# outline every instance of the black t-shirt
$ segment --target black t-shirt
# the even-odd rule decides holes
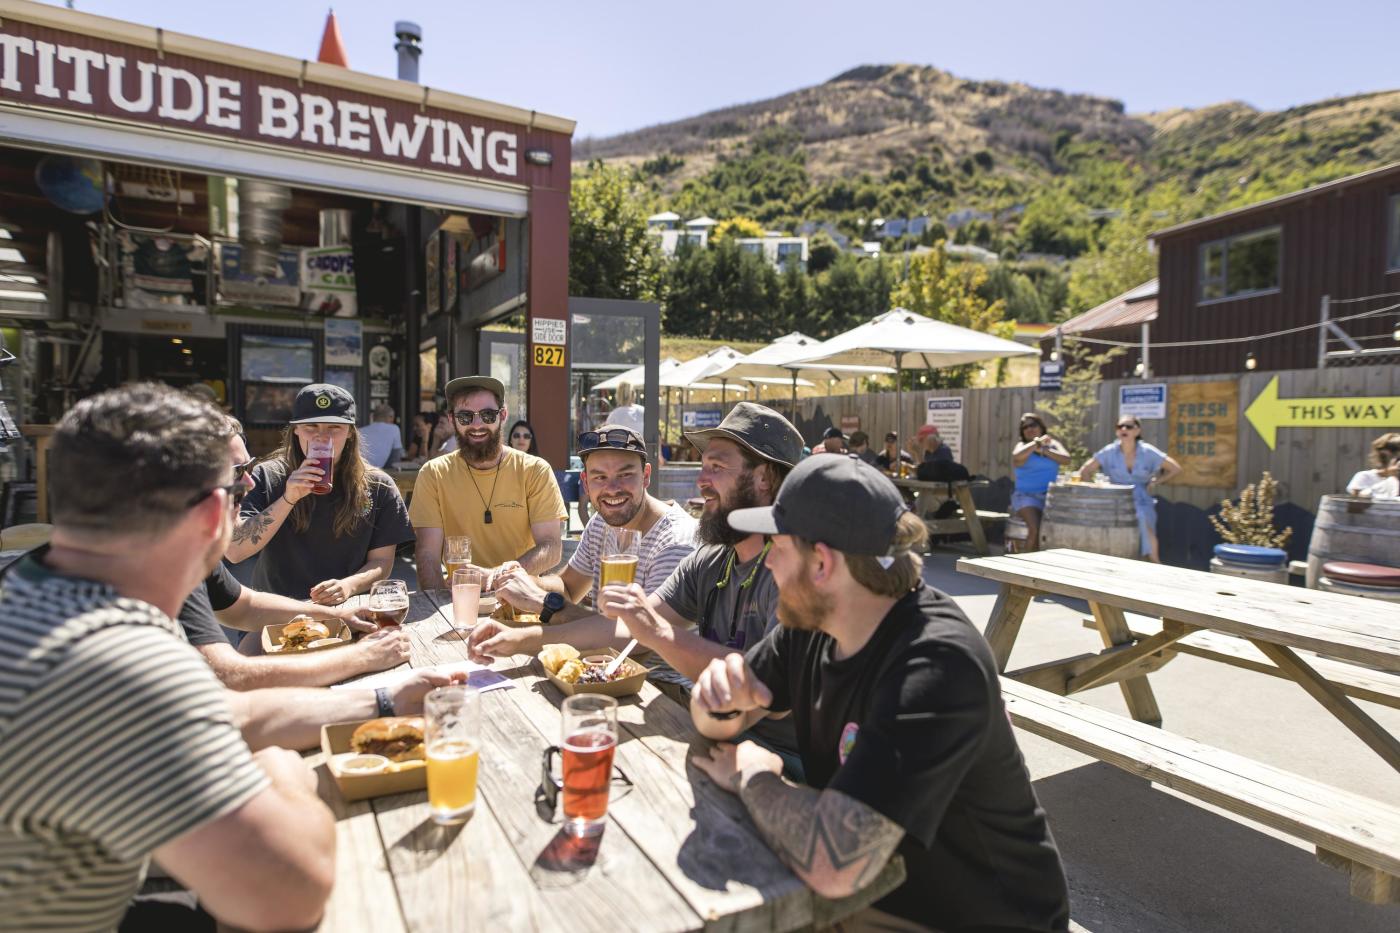
[[[891,458],[882,450],[875,458],[875,465],[881,469],[887,471],[891,469],[893,462]],[[913,464],[914,460],[911,454],[903,450],[899,450],[899,461],[904,463]]]
[[[259,554],[252,584],[262,590],[297,599],[308,600],[312,587],[326,580],[343,578],[361,569],[370,550],[415,540],[406,506],[393,481],[383,472],[367,467],[368,495],[359,506],[359,519],[348,533],[339,537],[335,532],[335,515],[344,491],[336,489],[327,495],[309,495],[294,508],[310,508],[310,522],[304,533],[296,530],[293,516],[288,516]],[[261,511],[281,497],[285,488],[286,468],[280,460],[261,463],[253,472],[254,488],[247,494],[242,507],[243,515]]]
[[[907,868],[907,882],[875,906],[944,931],[973,927],[1036,931],[1064,931],[1069,921],[1067,886],[1062,866],[1002,703],[995,663],[986,642],[948,596],[922,585],[897,602],[864,647],[849,659],[833,659],[834,639],[820,632],[777,628],[748,653],[749,664],[774,694],[774,711],[792,710],[808,785],[833,788],[877,810],[906,830],[899,848]]]
[[[233,605],[241,594],[242,586],[221,561],[207,578],[183,603],[178,614],[178,619],[191,645],[228,644],[228,639],[214,614]]]

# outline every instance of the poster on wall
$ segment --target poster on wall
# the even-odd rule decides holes
[[[360,320],[331,318],[325,321],[324,348],[325,366],[360,367],[362,360],[362,324]]]
[[[950,448],[956,461],[962,463],[961,445],[964,411],[964,399],[960,397],[927,398],[927,408],[926,423],[937,427],[944,444]]]
[[[204,278],[209,253],[201,241],[192,241],[187,237],[178,238],[122,231],[117,236],[122,275],[123,297],[127,307],[177,310],[181,306],[199,305],[204,299],[204,287],[202,281],[196,288],[196,278]]]
[[[425,251],[425,291],[426,311],[431,316],[441,311],[441,269],[440,265],[441,233],[436,231],[429,237]]]
[[[219,272],[218,295],[220,303],[242,303],[299,307],[301,299],[300,275],[302,262],[301,251],[295,248],[281,248],[278,253],[277,272],[271,276],[258,275],[243,271],[243,249],[239,243],[219,242],[216,246]]]
[[[1142,419],[1159,420],[1166,417],[1167,399],[1167,384],[1136,384],[1124,385],[1119,388],[1119,403],[1117,417],[1128,415]]]
[[[1168,419],[1167,452],[1182,465],[1182,472],[1172,479],[1172,485],[1236,489],[1239,409],[1239,384],[1234,381],[1193,382],[1173,385]]]
[[[352,246],[337,246],[309,248],[302,251],[302,286],[305,294],[303,307],[312,313],[330,317],[355,317],[358,313],[354,260]]]

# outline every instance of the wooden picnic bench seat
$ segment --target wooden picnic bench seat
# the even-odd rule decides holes
[[[1162,785],[1313,844],[1320,862],[1349,873],[1351,895],[1372,904],[1400,903],[1400,808],[1349,792],[1239,756],[1005,677],[1001,678],[1003,697],[1014,725]]]
[[[1400,710],[1400,675],[1394,674],[1310,654],[1305,657],[1309,665],[1348,696]],[[1200,629],[1162,650],[1187,654],[1284,679],[1291,679],[1290,675],[1279,668],[1260,650],[1243,638]],[[1163,629],[1162,621],[1133,613],[1124,613],[1133,639],[1141,640],[1158,635]],[[1095,629],[1097,624],[1091,615],[1081,621],[1086,628]],[[1053,687],[1038,684],[1053,691]]]

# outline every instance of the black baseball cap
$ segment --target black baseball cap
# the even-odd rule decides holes
[[[582,432],[578,435],[578,448],[577,453],[580,458],[586,460],[588,454],[596,451],[611,450],[620,450],[637,453],[644,462],[648,461],[647,449],[643,437],[630,427],[618,424],[605,424],[595,430]]]
[[[734,510],[728,517],[729,526],[741,532],[766,535],[789,534],[851,554],[882,556],[892,553],[899,518],[908,509],[900,492],[885,475],[856,456],[827,455],[803,460],[783,482],[773,506]]]
[[[845,436],[841,429],[835,426],[831,426],[825,430],[822,436],[825,439],[840,438],[844,440]]]
[[[771,408],[751,402],[739,402],[717,427],[686,433],[685,437],[702,453],[714,437],[723,437],[732,440],[759,457],[791,468],[802,459],[803,443],[801,435],[791,423]]]
[[[295,399],[290,424],[323,423],[356,424],[356,407],[354,397],[342,387],[330,384],[308,384],[299,391]]]
[[[492,392],[504,405],[505,389],[502,381],[490,376],[475,375],[458,377],[449,381],[444,388],[444,396],[449,405],[454,395],[466,392],[472,389],[484,389]]]

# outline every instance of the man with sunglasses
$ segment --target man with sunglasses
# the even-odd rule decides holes
[[[432,459],[423,465],[416,480],[409,514],[416,533],[415,557],[419,589],[445,588],[441,567],[444,537],[466,535],[472,540],[472,563],[488,569],[516,562],[527,572],[538,574],[556,567],[562,554],[562,522],[568,515],[550,464],[544,460],[502,444],[502,432],[508,418],[502,382],[486,375],[451,379],[444,391],[459,446],[453,454]]]
[[[594,588],[599,575],[606,531],[611,527],[635,530],[640,537],[636,580],[647,593],[655,592],[695,546],[696,521],[679,505],[661,501],[648,493],[652,471],[643,437],[631,427],[610,423],[578,435],[578,454],[583,462],[583,484],[594,513],[584,530],[577,549],[562,572],[539,578],[512,567],[497,580],[497,594],[518,609],[539,614],[542,623],[563,622],[593,614],[575,605]]]
[[[237,690],[279,686],[327,686],[362,674],[385,670],[408,661],[409,640],[398,630],[376,631],[377,626],[356,614],[362,610],[345,606],[324,606],[242,586],[221,560],[201,586],[197,587],[180,608],[178,619],[190,644],[196,648],[226,687]],[[284,623],[299,613],[345,623],[357,631],[372,633],[341,650],[285,655],[263,655],[256,635],[264,626]],[[228,452],[234,468],[235,488],[233,495],[235,507],[253,483],[250,473],[257,461],[249,456],[240,423],[229,417]],[[235,649],[221,626],[249,633]]]

